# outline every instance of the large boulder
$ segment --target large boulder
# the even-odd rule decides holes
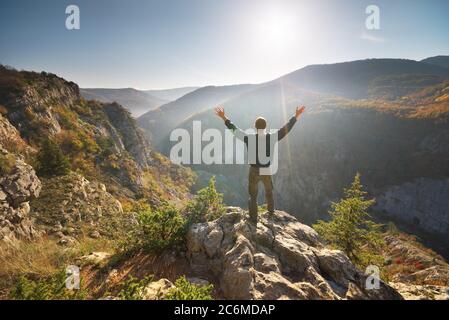
[[[35,229],[33,220],[29,217],[30,209],[29,201],[39,196],[41,189],[41,183],[32,167],[24,162],[23,158],[8,152],[0,146],[1,173],[0,180],[0,241],[9,242],[18,238],[31,239],[38,237],[40,233]]]
[[[144,288],[143,293],[143,299],[146,300],[162,300],[164,296],[168,293],[171,288],[174,288],[174,284],[166,278],[162,278],[157,281],[154,281],[150,283]]]
[[[227,213],[215,221],[191,225],[187,235],[188,258],[194,273],[200,276],[209,275],[210,279],[218,283],[219,291],[225,299],[402,299],[401,295],[394,289],[381,281],[379,289],[367,289],[365,285],[367,276],[353,265],[343,252],[325,248],[318,235],[312,228],[299,222],[296,218],[282,211],[276,211],[273,217],[268,218],[262,215],[256,227],[247,220],[245,212],[241,208],[229,207]]]

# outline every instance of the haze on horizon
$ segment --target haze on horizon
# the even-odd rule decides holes
[[[265,82],[310,64],[331,63],[370,58],[404,58],[418,60],[431,56],[449,54],[449,2],[442,0],[421,1],[417,0],[352,0],[341,2],[328,0],[310,1],[288,0],[275,1],[261,0],[223,0],[211,1],[191,0],[147,1],[137,0],[130,2],[115,0],[42,1],[18,0],[0,2],[0,63],[22,69],[53,72],[84,87],[118,88],[127,87],[146,89]],[[81,12],[81,30],[67,30],[65,26],[65,8],[72,3],[78,5]],[[380,9],[380,30],[365,29],[366,6],[376,4]]]

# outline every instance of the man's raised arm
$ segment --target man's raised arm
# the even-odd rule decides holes
[[[246,135],[244,131],[239,128],[230,121],[225,114],[225,112],[223,108],[221,107],[216,107],[215,110],[216,115],[221,118],[224,122],[227,128],[232,131],[235,136],[239,139],[243,141]]]
[[[306,106],[296,107],[295,115],[290,119],[288,123],[283,126],[278,132],[278,139],[279,141],[285,137],[290,131],[293,127],[301,115],[304,111]]]

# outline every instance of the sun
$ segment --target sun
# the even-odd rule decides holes
[[[285,17],[278,14],[273,14],[266,17],[261,27],[261,30],[267,42],[282,44],[285,43],[288,39],[292,31],[289,27],[291,26],[291,22]]]
[[[266,8],[266,9],[256,13],[253,18],[252,24],[253,34],[253,42],[256,47],[261,50],[288,50],[294,43],[294,42],[299,40],[297,35],[299,30],[298,24],[293,13],[288,11],[286,8]]]

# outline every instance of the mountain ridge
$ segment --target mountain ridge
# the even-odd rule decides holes
[[[437,56],[431,57],[424,59],[420,61],[423,62],[439,66],[447,68],[449,68],[449,56],[447,55],[441,55]]]
[[[245,94],[252,90],[258,90],[262,87],[279,86],[287,86],[296,87],[296,90],[303,90],[323,95],[330,95],[353,99],[386,97],[391,100],[431,85],[435,85],[449,78],[449,69],[417,61],[405,59],[366,59],[332,64],[318,65],[310,65],[287,74],[276,79],[259,84],[247,85],[247,90],[228,96],[223,91],[229,88],[240,86],[204,87],[196,90],[177,100],[164,105],[139,117],[138,122],[151,140],[152,131],[157,132],[159,136],[165,138],[168,129],[173,129],[175,125],[187,117],[207,109],[211,109],[218,104],[223,104],[231,100],[235,100],[240,94]],[[205,91],[215,89],[216,94],[220,94],[221,99],[211,99]],[[400,86],[393,87],[391,83],[398,82],[397,78],[390,77],[403,76]],[[192,97],[197,98],[193,105],[185,100]],[[394,91],[400,92],[399,96]]]
[[[157,89],[141,90],[144,92],[151,95],[164,100],[169,101],[173,101],[178,99],[183,96],[200,88],[201,87],[193,86],[185,86],[187,87],[183,87],[164,89]]]
[[[166,103],[168,101],[156,97],[142,91],[132,88],[120,88],[116,89],[100,88],[84,88],[79,90],[86,100],[97,100],[101,102],[109,103],[116,102],[124,106],[132,113],[134,117],[137,117],[152,109],[156,108]]]

